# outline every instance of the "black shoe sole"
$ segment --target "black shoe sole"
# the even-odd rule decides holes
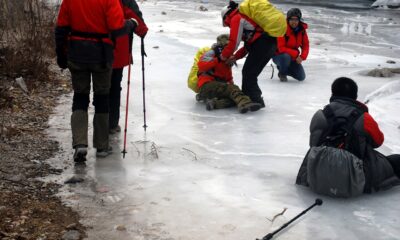
[[[242,114],[243,114],[247,113],[249,110],[249,108],[243,108],[238,111]]]
[[[262,107],[262,105],[260,104],[258,105],[254,105],[250,107],[250,111],[252,112],[260,110]]]

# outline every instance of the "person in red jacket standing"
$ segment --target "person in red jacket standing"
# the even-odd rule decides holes
[[[273,57],[273,61],[277,66],[279,70],[278,76],[282,82],[287,82],[287,76],[291,76],[297,80],[302,81],[305,79],[305,72],[303,67],[302,62],[306,60],[309,52],[309,41],[308,36],[306,30],[308,27],[306,23],[302,22],[302,14],[299,8],[292,8],[287,13],[287,19],[288,25],[287,30],[285,36],[277,38],[278,44],[277,54]]]
[[[224,49],[221,54],[221,60],[225,61],[229,64],[248,55],[244,64],[242,71],[242,89],[243,93],[250,97],[253,102],[260,103],[262,107],[266,107],[262,96],[262,92],[258,85],[258,76],[269,61],[273,56],[276,50],[276,38],[268,35],[267,33],[250,18],[240,13],[238,8],[238,4],[233,1],[230,1],[229,6],[224,7],[221,12],[224,27],[230,27],[230,37],[229,44]],[[241,41],[244,41],[244,47],[236,51],[238,48]]]
[[[92,82],[93,84],[95,113],[93,121],[93,145],[97,150],[96,157],[105,157],[110,154],[112,149],[109,145],[109,138],[108,134],[109,124],[109,92],[111,81],[111,74],[113,58],[113,40],[122,35],[133,30],[138,24],[135,19],[125,20],[122,9],[118,0],[63,0],[60,8],[55,31],[57,62],[60,68],[64,69],[68,67],[71,73],[72,85],[74,91],[72,109],[71,123],[73,146],[75,150],[74,157],[74,162],[81,162],[86,160],[87,149],[88,145],[88,116],[89,96]]]
[[[114,53],[114,57],[113,68],[111,77],[110,100],[109,125],[109,129],[110,135],[121,131],[119,124],[118,126],[120,115],[120,109],[121,83],[123,75],[123,68],[128,65],[132,63],[132,54],[131,56],[132,49],[133,33],[134,33],[143,39],[147,33],[148,29],[143,19],[142,14],[135,0],[120,0],[121,6],[122,7],[125,19],[129,19],[133,18],[137,21],[139,25],[134,29],[134,31],[116,38],[115,42]]]
[[[198,73],[198,83],[197,83],[199,90],[198,98],[206,101],[206,109],[209,110],[227,108],[237,105],[239,113],[245,113],[249,111],[256,111],[260,109],[261,104],[252,102],[250,98],[243,93],[238,86],[233,83],[232,69],[232,64],[228,64],[220,60],[220,55],[222,51],[227,45],[229,41],[229,35],[225,34],[217,36],[217,43],[214,44],[211,49],[203,54],[199,60],[198,65],[199,70]]]

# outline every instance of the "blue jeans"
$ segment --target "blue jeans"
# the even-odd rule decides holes
[[[292,77],[297,80],[302,81],[306,78],[305,73],[303,66],[295,61],[292,60],[290,55],[285,53],[277,55],[276,55],[272,58],[274,63],[276,64],[280,74],[283,75],[287,75]]]

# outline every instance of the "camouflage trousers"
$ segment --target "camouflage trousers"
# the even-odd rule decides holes
[[[235,106],[235,105],[239,107],[252,102],[250,98],[243,93],[237,85],[216,81],[212,81],[206,83],[202,86],[198,95],[199,99],[202,100],[212,99],[216,98],[215,104],[216,102],[215,108],[218,109],[227,108]]]

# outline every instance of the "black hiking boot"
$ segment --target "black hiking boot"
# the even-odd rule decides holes
[[[87,147],[84,145],[78,145],[74,147],[75,149],[74,155],[73,156],[74,162],[79,163],[85,162],[86,160],[87,151]]]
[[[104,158],[110,155],[111,153],[112,155],[112,147],[110,146],[106,149],[97,149],[96,156],[96,157],[100,158]]]
[[[214,98],[212,99],[207,99],[206,102],[206,109],[209,111],[216,109],[216,100],[218,99]]]
[[[109,129],[109,134],[115,134],[121,132],[121,128],[118,124],[116,127],[112,128]]]
[[[255,98],[251,98],[251,99],[253,103],[257,103],[260,104],[260,108],[265,108],[265,106],[266,106],[264,102],[263,97],[259,97]]]
[[[243,114],[249,112],[247,111],[255,112],[253,111],[257,111],[261,108],[261,104],[259,103],[251,102],[249,103],[244,104],[240,106],[238,106],[238,108],[239,112]]]
[[[195,98],[197,102],[198,101],[199,102],[203,100],[200,96],[200,94],[196,94]]]
[[[287,76],[280,73],[278,73],[278,76],[281,82],[287,82],[288,81]]]

